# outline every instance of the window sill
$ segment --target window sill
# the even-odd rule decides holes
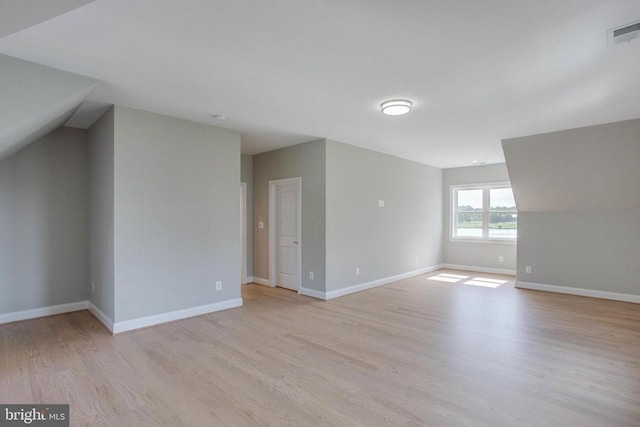
[[[462,243],[485,244],[492,244],[513,245],[517,245],[517,239],[499,239],[495,238],[491,239],[484,239],[480,238],[476,239],[472,238],[460,238],[450,237],[448,241],[455,243]]]

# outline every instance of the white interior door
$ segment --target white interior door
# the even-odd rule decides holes
[[[298,291],[300,283],[299,272],[299,256],[300,232],[298,212],[299,200],[299,182],[276,183],[275,206],[276,266],[276,285],[285,288]]]

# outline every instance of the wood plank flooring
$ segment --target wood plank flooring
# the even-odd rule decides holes
[[[443,270],[326,302],[304,297],[290,291],[254,285],[243,286],[244,307],[112,336],[87,311],[0,325],[0,403],[71,403],[71,425],[140,426],[421,426],[640,426],[640,305],[518,289],[514,289],[510,276],[492,276]],[[464,283],[477,276],[507,282],[493,289],[499,283],[481,280],[474,285]]]

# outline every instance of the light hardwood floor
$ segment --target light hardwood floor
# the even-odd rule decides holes
[[[244,307],[113,336],[86,311],[9,324],[0,326],[0,403],[71,403],[72,425],[302,426],[311,425],[379,426],[456,425],[491,426],[640,426],[640,305],[518,289],[510,282],[496,288],[435,280],[457,280],[448,274],[509,280],[514,278],[447,271],[440,271],[326,302],[302,296],[288,290],[252,285],[243,286]]]

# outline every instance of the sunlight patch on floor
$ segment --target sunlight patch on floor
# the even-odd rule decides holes
[[[438,276],[434,276],[427,278],[428,280],[439,281],[445,282],[456,283],[463,279],[454,278],[441,276],[442,275],[436,275]]]
[[[475,278],[474,280],[470,280],[463,283],[466,285],[480,286],[482,287],[495,288],[501,286],[501,283],[485,282],[487,281],[481,280],[475,280],[480,278]]]
[[[459,279],[465,279],[469,278],[469,276],[463,275],[454,274],[446,273],[440,273],[439,276],[448,277]]]
[[[495,279],[488,278],[482,277],[474,277],[462,275],[446,273],[440,273],[426,278],[428,280],[437,281],[449,283],[458,283],[466,285],[477,286],[491,288],[496,288],[508,282],[507,280]]]

